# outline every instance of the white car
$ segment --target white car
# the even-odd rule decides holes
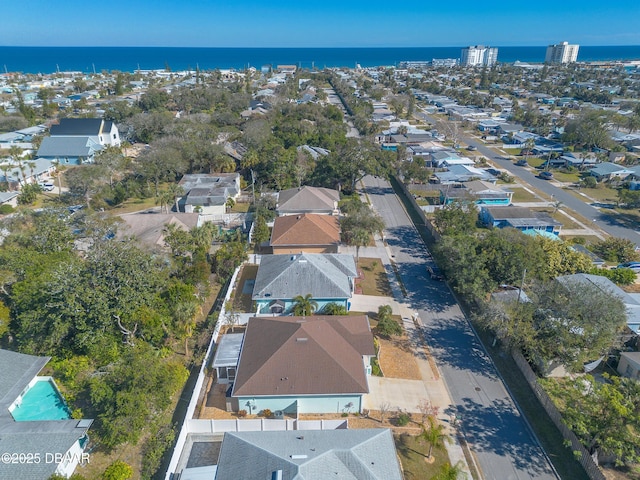
[[[53,183],[45,182],[39,182],[39,184],[38,184],[42,189],[43,190],[49,192],[49,191],[53,191],[55,187]]]

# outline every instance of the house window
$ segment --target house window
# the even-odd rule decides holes
[[[113,138],[115,141],[116,137],[116,134],[113,134]]]
[[[631,365],[628,364],[626,367],[625,374],[625,376],[630,377],[634,376],[633,375],[633,370],[631,366]]]

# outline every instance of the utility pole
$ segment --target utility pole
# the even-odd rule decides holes
[[[520,304],[521,296],[522,291],[525,280],[526,272],[526,267],[523,271],[522,278],[520,286],[518,293],[517,303],[518,305]]]
[[[255,174],[253,170],[251,168],[250,173],[251,171],[252,185],[252,191],[253,203],[255,207]]]

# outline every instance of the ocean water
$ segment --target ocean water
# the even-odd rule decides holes
[[[294,64],[302,68],[353,67],[359,63],[362,67],[395,65],[403,61],[429,61],[435,58],[460,58],[461,47],[370,48],[182,48],[160,47],[0,47],[0,72],[47,73],[66,71],[98,72],[115,70],[132,72],[138,69],[162,69],[168,67],[173,70],[194,69],[198,67],[203,70],[235,68],[241,70],[251,66],[259,68],[263,65]],[[640,60],[640,46],[580,46],[578,61],[636,60]],[[499,47],[498,61],[506,63],[521,62],[544,62],[546,46],[522,47]]]

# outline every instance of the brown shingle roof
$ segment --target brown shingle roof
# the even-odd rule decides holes
[[[248,322],[232,396],[251,396],[368,393],[368,385],[362,355],[376,355],[367,316],[363,315],[351,317],[335,316],[253,318]]]
[[[279,217],[275,219],[271,237],[271,246],[292,246],[332,245],[340,243],[340,235],[339,224],[337,218],[332,216],[313,214],[301,214],[303,215]]]
[[[340,199],[339,191],[320,187],[303,186],[303,187],[290,189],[279,192],[278,203],[276,210],[279,213],[318,212],[331,213],[336,207]]]

